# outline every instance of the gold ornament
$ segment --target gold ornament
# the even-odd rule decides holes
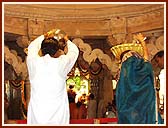
[[[143,55],[143,48],[141,44],[137,43],[125,43],[123,44],[117,45],[112,47],[111,50],[113,54],[116,58],[118,60],[120,60],[120,55],[125,51],[129,50],[138,52],[142,57]]]

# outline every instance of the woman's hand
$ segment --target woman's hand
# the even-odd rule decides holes
[[[147,60],[148,60],[149,56],[148,51],[145,40],[147,38],[145,37],[140,33],[136,35],[134,35],[134,38],[138,40],[141,44],[143,48],[144,52],[144,59]]]
[[[140,33],[136,35],[136,37],[140,42],[144,41],[144,36]]]

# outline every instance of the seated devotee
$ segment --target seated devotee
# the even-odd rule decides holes
[[[116,118],[116,114],[115,103],[114,105],[112,100],[112,103],[108,102],[108,106],[106,108],[106,112],[105,117],[108,118]],[[108,122],[108,124],[115,124],[118,122]]]
[[[109,102],[108,101],[108,106],[105,108],[107,109],[106,113],[106,117],[109,118],[115,118],[116,116],[116,112],[114,104],[112,104]]]
[[[145,41],[144,40],[144,36],[141,34],[136,34],[138,35],[134,35],[134,38],[138,40],[138,42],[133,44],[127,45],[123,44],[119,46],[115,46],[111,49],[115,56],[121,63],[119,77],[117,84],[116,91],[116,106],[117,110],[118,122],[120,124],[150,124],[163,123],[163,122],[160,115],[156,109],[156,98],[154,86],[154,79],[152,66],[150,62],[148,60],[148,52]],[[118,51],[116,55],[114,49]]]

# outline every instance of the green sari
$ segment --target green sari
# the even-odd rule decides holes
[[[155,97],[154,80],[152,66],[149,62],[145,62],[143,58],[140,58],[136,56],[132,56],[128,58],[122,63],[120,74],[120,77],[117,84],[116,93],[116,104],[118,116],[118,123],[121,124],[155,124],[156,122],[156,113],[155,104],[156,102]],[[158,116],[159,120],[158,123],[163,123],[160,115],[158,112]]]

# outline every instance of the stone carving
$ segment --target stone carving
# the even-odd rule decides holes
[[[151,4],[134,4],[136,5],[128,4],[123,4],[125,3],[117,5],[116,4],[112,4],[94,5],[95,4],[91,5],[93,7],[88,8],[88,7],[83,8],[83,6],[91,6],[89,4],[87,5],[76,5],[62,4],[64,5],[58,4],[50,4],[52,5],[46,4],[39,4],[35,6],[34,5],[30,5],[26,6],[26,4],[6,4],[5,7],[5,14],[10,15],[12,15],[17,17],[21,17],[28,18],[26,17],[35,18],[33,17],[49,20],[49,19],[58,20],[56,19],[63,20],[69,20],[70,18],[75,19],[73,18],[80,19],[86,19],[86,15],[88,19],[106,19],[110,17],[123,16],[135,16],[135,14],[143,14],[157,10],[160,10],[164,8],[164,5],[162,4],[153,5]],[[101,6],[103,7],[98,7]]]
[[[33,19],[28,19],[28,35],[30,36],[34,35],[32,36],[38,35],[36,36],[44,34],[43,31],[44,33],[44,21],[43,20]]]
[[[17,74],[17,75],[22,77],[22,79],[25,79],[26,78],[28,73],[27,74],[27,69],[26,62],[22,62],[22,59],[18,56],[16,51],[12,50],[10,51],[8,47],[6,46],[4,46],[4,58],[7,63],[13,66],[14,69]]]
[[[112,34],[113,34],[120,33],[118,34],[122,33],[126,33],[126,18],[124,17],[114,17],[116,18],[111,18],[110,23],[110,29],[112,30]]]
[[[155,44],[158,50],[164,50],[164,36],[163,35],[157,38]]]
[[[149,60],[151,60],[157,52],[162,51],[160,50],[164,50],[164,36],[161,36],[159,37],[155,40],[150,41],[150,42],[151,43],[147,44],[149,55]]]
[[[83,40],[79,38],[76,38],[72,41],[81,49],[79,50],[83,51],[83,56],[84,60],[88,62],[90,65],[91,63],[91,62],[96,60],[98,58],[101,63],[107,65],[108,69],[111,71],[113,66],[112,65],[112,61],[110,57],[106,54],[104,54],[104,52],[100,49],[94,49],[92,50],[91,46],[88,44],[83,42]]]
[[[133,17],[127,18],[127,29],[128,33],[135,33],[141,31],[146,31],[154,29],[156,29],[160,28],[164,26],[164,14],[163,16],[164,12],[162,11],[153,11],[155,12],[146,13],[142,15],[137,15]]]
[[[27,31],[27,19],[14,17],[4,16],[4,21],[5,19],[4,26],[4,32],[7,32],[16,34],[21,35],[25,35],[25,34]]]
[[[125,42],[126,34],[113,34],[113,37],[118,41],[115,43],[120,44],[122,43]]]
[[[112,48],[112,46],[117,44],[117,40],[112,36],[114,35],[109,35],[107,38],[107,42]]]
[[[30,43],[28,37],[26,36],[22,36],[18,37],[16,42],[20,47],[24,48],[28,47],[29,43]]]

